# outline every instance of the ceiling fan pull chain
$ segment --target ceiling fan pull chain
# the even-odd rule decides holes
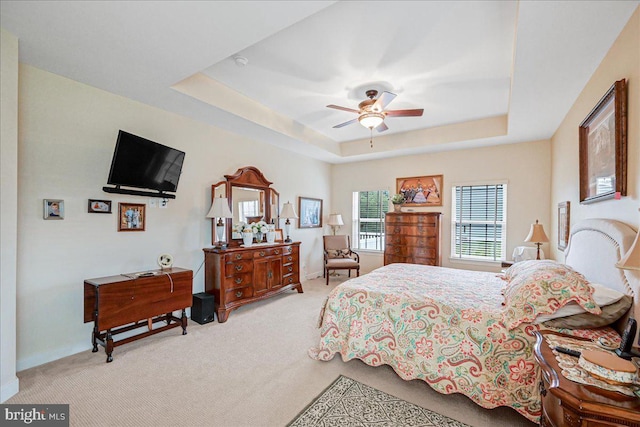
[[[373,148],[372,136],[373,134],[373,128],[370,128],[371,133],[370,140],[370,147]]]

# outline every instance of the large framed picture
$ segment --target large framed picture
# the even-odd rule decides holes
[[[396,192],[403,195],[405,199],[404,205],[409,207],[434,206],[442,206],[443,175],[435,175],[431,176],[427,176],[400,178],[396,178]]]
[[[323,201],[320,199],[309,198],[303,197],[299,197],[298,210],[298,228],[317,228],[322,227],[322,209]]]
[[[568,244],[570,228],[570,201],[560,202],[558,205],[558,249],[564,251]]]
[[[146,213],[146,204],[119,203],[119,218],[118,231],[144,231],[146,223],[145,213]]]
[[[626,80],[622,79],[614,83],[604,96],[579,126],[580,189],[580,203],[589,203],[616,197],[626,196],[627,166],[627,93]]]
[[[64,219],[64,200],[43,199],[44,211],[43,218],[46,220],[60,220]]]

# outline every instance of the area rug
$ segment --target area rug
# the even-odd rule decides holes
[[[395,426],[437,427],[443,426],[460,427],[468,427],[467,425],[413,404],[341,375],[295,418],[288,426],[298,427],[359,426],[365,427],[382,426],[388,427]]]

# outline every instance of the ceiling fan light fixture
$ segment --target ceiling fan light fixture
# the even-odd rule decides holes
[[[366,128],[371,129],[378,127],[384,120],[384,114],[376,112],[368,112],[361,114],[358,118],[359,123]]]

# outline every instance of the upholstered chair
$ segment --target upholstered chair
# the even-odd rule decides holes
[[[334,270],[348,270],[349,277],[351,277],[351,270],[356,270],[357,277],[359,276],[360,264],[359,255],[350,249],[350,237],[347,235],[323,235],[324,243],[324,273],[323,277],[326,277],[326,285],[329,285],[329,271]]]

